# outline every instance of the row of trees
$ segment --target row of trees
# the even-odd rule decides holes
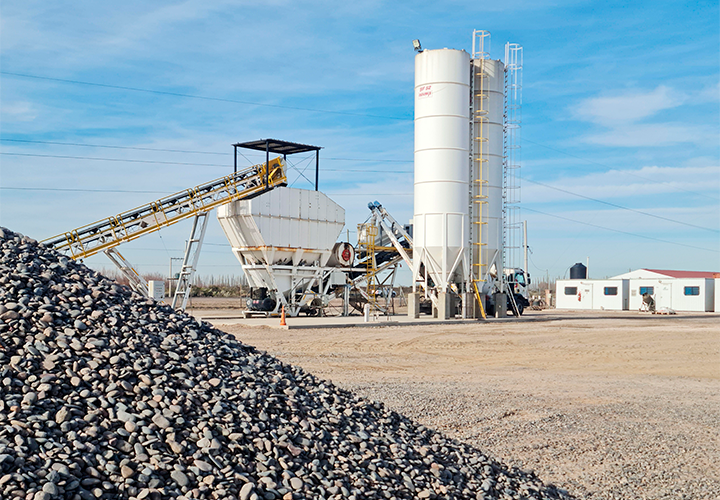
[[[191,296],[198,297],[241,297],[249,294],[249,288],[247,284],[247,280],[244,275],[226,275],[214,276],[216,275],[202,276],[199,275],[194,278],[193,286],[191,289]],[[166,293],[175,289],[177,283],[177,279],[170,279],[159,273],[140,274],[147,281],[164,281]],[[129,285],[129,281],[122,273],[115,269],[102,268],[97,272],[123,285]]]
[[[241,297],[249,294],[249,289],[246,277],[242,275],[208,275],[195,277],[191,295],[201,297]],[[544,293],[545,289],[555,290],[555,279],[548,280],[544,277],[537,279],[533,278],[530,289],[533,294]],[[148,281],[153,280],[164,281],[166,291],[173,290],[177,283],[175,279],[171,280],[159,273],[148,273],[141,276]],[[128,279],[115,269],[102,268],[99,272],[121,284],[128,285]],[[410,291],[412,287],[403,287]]]

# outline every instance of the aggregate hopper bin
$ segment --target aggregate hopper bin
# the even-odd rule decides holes
[[[337,262],[329,262],[337,239],[344,226],[345,210],[322,192],[285,187],[281,187],[249,200],[243,200],[218,207],[218,219],[241,265],[251,287],[259,289],[266,288],[269,295],[275,295],[275,313],[284,305],[289,314],[296,315],[321,293],[322,285],[332,271],[337,270]]]

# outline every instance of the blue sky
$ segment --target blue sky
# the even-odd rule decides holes
[[[639,267],[720,271],[720,14],[717,2],[548,2],[536,1],[415,3],[405,2],[214,2],[192,1],[178,2],[2,2],[0,18],[0,224],[40,240],[231,172],[231,143],[269,137],[322,146],[320,187],[346,209],[346,226],[352,230],[367,217],[367,201],[380,200],[399,221],[412,217],[413,100],[414,38],[419,38],[425,48],[470,49],[473,28],[492,32],[491,57],[503,58],[505,41],[524,46],[522,154],[522,218],[528,221],[531,275],[563,276],[569,266],[590,259],[591,277],[611,276]],[[123,246],[123,254],[143,272],[167,272],[170,257],[179,257],[191,226],[189,221]],[[240,272],[219,226],[213,217],[200,261],[200,275],[227,275]],[[18,142],[36,141],[200,151],[214,154],[184,153]],[[245,104],[62,82],[58,79],[241,101]],[[175,165],[67,158],[57,156],[192,163],[204,165]],[[87,260],[93,267],[111,267],[102,255]],[[311,187],[301,176],[293,186]],[[291,182],[300,176],[291,168]]]

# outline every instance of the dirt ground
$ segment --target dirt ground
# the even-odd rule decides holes
[[[244,341],[370,399],[378,400],[420,422],[473,445],[508,464],[535,470],[545,482],[558,484],[580,498],[605,499],[720,499],[720,314],[685,313],[674,316],[654,316],[632,312],[575,313],[552,311],[529,312],[520,320],[452,325],[282,330],[234,325],[217,326]],[[234,307],[227,303],[207,301],[202,307]]]

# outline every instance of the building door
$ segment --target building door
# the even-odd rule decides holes
[[[589,283],[581,283],[578,287],[578,300],[580,304],[580,309],[592,309],[593,303],[593,284]]]
[[[656,309],[662,308],[664,307],[668,308],[672,308],[672,284],[667,282],[663,283],[662,282],[658,284],[655,296],[656,304]]]

